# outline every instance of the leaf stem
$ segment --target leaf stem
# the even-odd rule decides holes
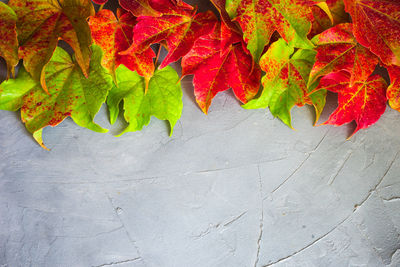
[[[158,49],[158,50],[155,61],[155,69],[157,69],[159,65],[158,62],[161,51],[162,46],[161,45],[160,43]]]

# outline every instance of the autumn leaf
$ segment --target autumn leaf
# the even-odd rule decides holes
[[[311,31],[308,36],[313,37],[318,34],[319,34],[328,29],[341,23],[346,23],[350,22],[350,17],[348,13],[346,13],[344,4],[343,0],[326,0],[326,4],[329,9],[331,16],[330,16],[322,9],[316,5],[312,7],[312,11],[314,19],[312,22],[312,27]]]
[[[313,87],[307,88],[308,77],[315,58],[315,52],[311,50],[301,49],[296,52],[294,48],[286,43],[283,39],[279,39],[277,42],[273,43],[267,52],[263,56],[260,61],[261,69],[267,73],[262,79],[264,89],[260,97],[251,101],[242,107],[246,109],[256,109],[269,107],[272,114],[280,119],[290,127],[292,127],[290,111],[295,105],[300,106],[307,104],[313,105],[316,112],[316,120],[317,122],[325,104],[326,91],[322,90],[308,96]]]
[[[120,9],[117,10],[117,18],[112,11],[103,9],[94,16],[90,17],[89,24],[94,42],[102,48],[104,52],[104,55],[102,63],[110,72],[115,79],[115,70],[121,63],[133,71],[137,71],[142,76],[149,78],[153,75],[154,69],[153,59],[155,55],[152,49],[150,48],[141,53],[131,53],[124,55],[120,55],[120,52],[126,50],[132,44],[133,28],[136,22],[136,18],[130,13],[124,12]]]
[[[92,46],[93,53],[89,69],[89,75],[86,79],[77,62],[65,51],[61,48],[57,47],[50,61],[45,68],[45,78],[49,90],[48,94],[43,91],[39,83],[32,79],[28,73],[22,68],[16,79],[11,79],[0,84],[0,109],[16,111],[21,108],[21,117],[28,131],[33,134],[39,143],[41,139],[41,130],[47,126],[56,126],[69,116],[80,126],[90,129],[97,132],[105,132],[107,131],[93,122],[93,120],[105,100],[112,83],[111,77],[106,70],[101,65],[102,51],[98,46]]]
[[[44,89],[46,89],[44,70],[46,65],[51,58],[60,38],[67,42],[75,52],[75,57],[85,76],[88,76],[90,57],[90,46],[92,42],[90,33],[90,29],[86,21],[89,16],[94,15],[94,9],[90,0],[10,0],[9,5],[14,10],[18,17],[17,26],[18,40],[20,45],[19,50],[19,57],[23,59],[24,66],[34,79],[40,81]]]
[[[350,72],[350,84],[352,85],[357,81],[364,81],[373,73],[380,59],[366,48],[359,44],[352,34],[352,24],[348,23],[345,24],[340,24],[320,34],[313,40],[317,46],[316,50],[317,52],[316,61],[311,71],[309,84],[313,83],[320,77],[333,72],[344,70]]]
[[[269,42],[273,33],[277,31],[284,40],[299,48],[311,48],[313,47],[307,36],[311,29],[311,22],[313,18],[311,7],[317,3],[310,0],[226,0],[226,9],[232,19],[238,22],[243,30],[245,43],[247,43],[247,47],[257,61],[260,58],[265,47]]]
[[[152,43],[165,43],[169,52],[159,67],[163,68],[171,63],[176,61],[189,52],[195,41],[200,37],[212,31],[216,22],[216,18],[213,12],[209,11],[202,13],[195,14],[195,10],[190,12],[183,9],[181,9],[181,13],[166,14],[159,17],[142,16],[138,18],[138,22],[134,29],[133,43],[131,47],[122,54],[139,53],[147,49]]]
[[[14,68],[18,63],[18,43],[17,38],[16,27],[17,17],[15,13],[12,9],[2,2],[0,2],[0,37],[1,35],[0,44],[0,57],[3,57],[5,59],[7,66],[7,78],[10,74],[14,75]]]
[[[149,16],[158,17],[163,15],[163,13],[178,13],[185,12],[193,10],[193,7],[180,0],[119,0],[120,5],[126,10],[131,12],[134,16],[138,17],[143,16]]]
[[[182,90],[178,75],[172,67],[168,66],[161,70],[156,70],[154,76],[150,77],[147,93],[145,93],[146,90],[145,79],[136,73],[129,70],[125,66],[121,65],[116,71],[118,87],[114,86],[110,92],[107,101],[110,114],[110,120],[112,124],[116,121],[119,113],[119,103],[124,100],[124,116],[129,125],[120,135],[129,132],[140,131],[144,126],[149,124],[152,115],[159,119],[169,121],[171,130],[170,133],[172,135],[174,126],[181,116],[183,106],[182,99]]]
[[[324,124],[328,124],[338,126],[355,121],[357,126],[352,135],[361,129],[366,128],[378,121],[382,114],[385,112],[387,99],[386,94],[387,83],[385,81],[381,76],[377,75],[370,76],[366,81],[356,81],[354,85],[350,87],[350,74],[343,71],[341,72],[333,73],[326,76],[321,79],[318,89],[331,91],[338,94],[338,108],[331,114],[329,118]]]
[[[197,102],[204,113],[207,113],[212,100],[217,93],[232,88],[236,96],[241,102],[246,103],[256,95],[260,86],[261,71],[258,65],[254,62],[252,57],[239,36],[235,39],[240,43],[231,43],[226,50],[222,50],[221,41],[221,26],[219,23],[213,32],[198,39],[192,49],[182,60],[182,75],[194,74],[194,90]],[[229,30],[225,27],[225,31]]]
[[[378,55],[384,64],[389,65],[400,65],[400,1],[396,0],[344,0],[346,11],[350,13],[354,26],[353,31],[356,38],[360,44],[370,49],[374,54]]]
[[[396,66],[392,65],[394,66],[388,66],[387,68],[390,77],[391,83],[387,90],[387,96],[390,106],[394,109],[398,111],[400,111],[400,67]]]

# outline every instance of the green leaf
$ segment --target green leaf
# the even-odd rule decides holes
[[[107,100],[107,104],[109,108],[110,116],[110,120],[113,125],[119,113],[119,104],[123,99],[124,103],[124,116],[129,125],[120,135],[129,132],[139,131],[145,126],[149,124],[152,115],[159,119],[169,121],[171,129],[170,135],[172,135],[174,126],[181,116],[183,106],[182,99],[182,90],[178,75],[172,67],[168,66],[160,70],[156,71],[149,81],[147,92],[145,86],[145,79],[135,72],[131,71],[121,64],[116,71],[116,74],[118,87],[114,86],[109,95]]]
[[[65,51],[61,48],[56,48],[53,56],[47,65],[45,71],[45,77],[48,87],[49,95],[44,91],[39,83],[30,77],[26,70],[22,68],[17,78],[3,82],[0,86],[0,109],[7,110],[16,110],[21,109],[21,117],[28,131],[33,134],[36,140],[40,143],[41,135],[40,130],[47,126],[56,126],[69,116],[80,126],[90,129],[97,132],[107,132],[107,130],[94,123],[93,120],[107,96],[108,92],[112,86],[112,80],[106,69],[101,66],[102,52],[100,48],[96,46],[92,46],[93,53],[89,69],[89,77],[85,78],[78,63]]]
[[[262,56],[260,63],[261,67],[266,73],[262,80],[264,89],[260,97],[251,101],[242,107],[248,109],[269,108],[273,115],[280,118],[284,123],[292,128],[290,111],[295,105],[302,106],[306,104],[313,105],[316,112],[316,120],[317,122],[325,104],[326,90],[321,90],[309,95],[316,86],[316,84],[309,88],[307,88],[308,77],[314,62],[316,52],[312,50],[300,49],[295,52],[295,49],[287,44],[282,38],[271,45],[270,49]]]

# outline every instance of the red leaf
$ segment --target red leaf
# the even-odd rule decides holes
[[[116,69],[121,63],[133,71],[137,71],[139,75],[146,77],[152,77],[154,70],[153,58],[155,55],[151,48],[148,49],[141,53],[132,53],[125,55],[120,55],[119,52],[127,50],[132,43],[133,29],[137,19],[129,12],[123,12],[119,9],[117,10],[117,19],[112,11],[103,9],[94,16],[90,18],[89,23],[94,41],[101,47],[104,52],[102,63],[110,72],[114,76]]]
[[[206,113],[215,95],[220,92],[232,88],[236,96],[241,102],[245,103],[256,95],[260,86],[261,71],[258,65],[254,62],[252,57],[243,42],[239,43],[231,43],[227,50],[221,50],[221,27],[218,23],[213,32],[198,39],[190,52],[182,59],[182,75],[194,74],[193,84],[194,83],[196,99],[201,109]]]
[[[124,54],[135,52],[141,52],[152,44],[161,42],[162,44],[166,43],[167,48],[169,51],[160,67],[162,68],[176,61],[189,52],[196,40],[201,36],[210,33],[216,24],[216,17],[211,11],[195,14],[195,11],[191,12],[190,13],[181,9],[181,14],[169,14],[158,17],[143,16],[138,18],[138,22],[134,29],[133,44]]]
[[[373,72],[380,59],[366,48],[359,44],[352,34],[352,24],[348,23],[346,24],[340,24],[322,33],[315,38],[315,42],[317,46],[317,54],[316,61],[311,72],[310,77],[309,84],[313,83],[320,77],[333,72],[344,70],[349,72],[351,76],[350,83],[352,85],[357,81],[365,81]]]
[[[396,0],[344,0],[346,11],[350,13],[354,26],[354,34],[360,44],[370,49],[374,53],[379,56],[382,61],[387,65],[400,65],[400,1]]]
[[[359,81],[355,82],[354,86],[350,86],[350,75],[346,72],[339,72],[330,74],[322,78],[320,82],[319,89],[326,89],[333,92],[338,93],[338,108],[333,112],[328,120],[323,124],[329,124],[339,126],[355,120],[357,127],[352,135],[361,129],[366,128],[378,121],[381,116],[385,111],[387,102],[386,93],[387,84],[383,78],[377,74],[370,77],[365,81]]]
[[[102,5],[108,2],[108,0],[93,0],[93,2],[97,4]]]
[[[161,16],[165,13],[179,13],[187,11],[192,11],[193,7],[180,0],[119,0],[120,5],[126,10],[131,12],[135,17],[144,16]]]

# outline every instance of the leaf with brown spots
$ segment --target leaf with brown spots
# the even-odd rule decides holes
[[[137,71],[139,75],[143,76],[149,79],[153,74],[154,68],[153,58],[155,55],[152,49],[150,48],[141,53],[137,53],[133,52],[125,55],[120,55],[120,52],[126,50],[132,44],[133,28],[136,22],[136,18],[131,13],[117,9],[117,18],[112,11],[103,9],[94,16],[90,17],[89,24],[94,42],[103,49],[104,53],[102,64],[108,69],[115,80],[115,71],[120,64],[124,65],[132,71]]]
[[[33,134],[36,140],[40,143],[41,137],[41,130],[47,126],[56,126],[69,116],[80,126],[99,132],[104,132],[108,131],[93,122],[95,116],[104,102],[108,93],[112,85],[112,80],[106,69],[101,66],[102,52],[100,48],[96,46],[92,46],[93,53],[89,69],[89,75],[87,79],[83,74],[78,63],[68,55],[68,53],[61,48],[56,48],[52,58],[47,65],[44,73],[48,89],[48,94],[43,91],[39,83],[32,79],[28,73],[22,68],[16,79],[11,79],[0,84],[0,109],[16,111],[21,108],[21,117],[28,131]]]
[[[18,16],[17,29],[19,45],[19,58],[23,59],[24,66],[34,79],[41,82],[42,86],[46,90],[44,70],[46,65],[50,60],[57,45],[59,39],[63,39],[72,47],[75,52],[75,57],[77,62],[81,68],[84,75],[88,76],[90,57],[90,46],[92,42],[91,38],[90,29],[87,23],[87,18],[95,13],[91,0],[10,0],[9,5],[15,12]]]
[[[3,57],[5,59],[7,66],[7,78],[10,74],[14,75],[14,68],[18,62],[18,45],[16,29],[16,25],[17,17],[15,13],[12,9],[2,2],[0,2],[0,37],[1,35],[0,42],[0,57]]]

